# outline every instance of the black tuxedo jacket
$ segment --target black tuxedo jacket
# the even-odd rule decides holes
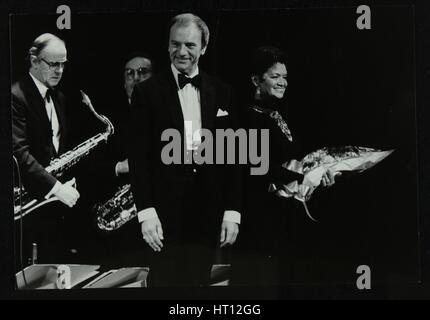
[[[197,165],[191,164],[184,164],[184,159],[181,154],[181,164],[164,164],[161,159],[161,153],[164,146],[171,141],[161,141],[162,132],[167,129],[175,129],[180,132],[182,145],[184,142],[184,120],[178,94],[178,88],[171,69],[137,85],[134,89],[132,98],[133,140],[133,146],[130,151],[130,169],[132,181],[133,192],[138,211],[151,207],[155,208],[165,230],[175,228],[174,224],[180,224],[185,221],[201,229],[202,224],[219,230],[224,210],[231,210],[240,211],[240,173],[234,165],[210,164]],[[201,79],[200,96],[202,127],[211,131],[215,137],[215,129],[236,128],[236,122],[233,92],[231,87],[200,71]],[[219,109],[227,111],[229,115],[222,117],[216,117]],[[189,216],[190,209],[198,209],[198,215]]]
[[[52,143],[52,129],[47,114],[44,101],[33,80],[30,75],[27,75],[21,80],[11,86],[12,119],[13,153],[17,159],[19,164],[24,186],[28,191],[37,196],[42,196],[48,193],[57,180],[43,169],[49,165],[52,158],[58,157],[62,153],[66,151],[67,133],[67,128],[65,112],[65,99],[63,94],[56,89],[54,93],[53,99],[60,127],[61,136],[58,153],[57,155]]]

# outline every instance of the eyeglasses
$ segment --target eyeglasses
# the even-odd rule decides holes
[[[55,70],[64,69],[66,65],[67,61],[61,62],[49,62],[44,59],[45,58],[39,58],[43,61],[48,65],[49,69],[54,71]]]
[[[125,74],[128,79],[134,79],[134,78],[137,73],[137,77],[140,78],[141,78],[145,76],[152,71],[151,70],[151,69],[142,67],[142,68],[135,69],[127,68],[125,70]]]

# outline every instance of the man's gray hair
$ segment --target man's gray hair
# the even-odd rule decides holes
[[[50,42],[54,40],[62,42],[64,45],[64,41],[58,37],[52,34],[48,33],[44,33],[37,37],[32,44],[28,52],[27,60],[28,59],[29,59],[31,55],[33,55],[37,57],[40,53],[49,43]]]
[[[169,34],[171,29],[174,26],[188,26],[190,23],[194,23],[200,30],[202,34],[202,46],[205,47],[208,45],[209,41],[209,35],[210,37],[209,29],[206,23],[199,17],[193,14],[189,13],[184,13],[173,17],[169,25]]]

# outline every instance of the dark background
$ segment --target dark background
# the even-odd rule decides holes
[[[60,31],[55,28],[56,15],[36,14],[55,11],[55,4],[42,10],[43,6],[35,7],[29,3],[13,7],[10,12],[34,14],[13,16],[10,43],[12,62],[11,82],[17,80],[27,69],[22,61],[31,42],[39,33],[52,32],[66,40],[70,63],[61,83],[63,91],[72,97],[80,87],[88,93],[100,111],[114,107],[110,98],[122,86],[120,77],[124,55],[136,49],[144,49],[152,54],[159,69],[168,63],[166,42],[167,36],[166,23],[177,12],[191,10],[200,15],[209,24],[211,38],[207,54],[201,60],[201,68],[233,85],[243,98],[250,91],[248,71],[250,52],[260,45],[273,44],[285,49],[289,55],[287,95],[292,121],[297,124],[297,132],[308,151],[327,145],[358,145],[386,149],[398,149],[393,155],[369,172],[339,181],[333,189],[319,193],[310,203],[311,212],[322,222],[313,231],[306,246],[314,260],[303,262],[313,265],[312,273],[319,288],[338,293],[333,287],[340,282],[355,287],[355,268],[361,264],[371,265],[374,283],[391,286],[410,284],[418,285],[419,280],[427,281],[428,221],[424,213],[425,181],[417,179],[417,168],[423,177],[426,167],[417,167],[416,147],[415,106],[417,101],[419,144],[421,164],[426,158],[424,144],[426,137],[420,126],[425,120],[424,90],[426,63],[423,58],[422,49],[426,27],[421,23],[425,5],[414,12],[412,7],[372,7],[372,30],[357,30],[355,23],[357,16],[353,2],[348,6],[331,1],[290,2],[290,7],[299,7],[303,10],[272,10],[282,6],[276,1],[248,5],[221,1],[202,4],[190,1],[181,6],[172,4],[130,1],[128,7],[116,6],[102,9],[90,2],[71,4],[72,12],[89,11],[104,13],[72,15],[72,31]],[[10,148],[10,113],[2,108],[4,135],[2,161]],[[4,218],[6,259],[11,256],[11,229]],[[421,216],[417,211],[417,180],[421,187]],[[2,208],[10,207],[10,199],[1,197]],[[307,7],[327,7],[315,10]],[[11,167],[5,159],[5,169]],[[10,274],[5,263],[5,275]],[[420,66],[415,74],[415,63]],[[384,291],[385,296],[390,296],[390,291]],[[148,9],[156,12],[142,13]]]

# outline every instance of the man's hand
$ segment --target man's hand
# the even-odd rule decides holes
[[[125,174],[129,173],[129,166],[128,159],[125,159],[125,160],[118,162],[116,166],[117,170],[117,175]]]
[[[336,172],[334,175],[333,173],[329,168],[324,174],[322,177],[322,185],[325,187],[329,187],[335,184],[335,177],[341,175],[341,172]]]
[[[224,247],[225,245],[230,244],[231,245],[235,243],[237,236],[239,232],[239,227],[237,223],[223,220],[221,228],[221,235],[220,240],[221,244],[220,247]]]
[[[143,238],[149,245],[154,251],[160,251],[163,247],[162,241],[160,240],[164,240],[162,226],[160,221],[158,217],[150,219],[149,219],[142,222],[141,227]]]
[[[58,191],[54,194],[61,202],[65,204],[69,207],[73,207],[76,203],[80,196],[79,192],[75,189],[76,183],[75,178],[73,178],[73,179],[61,185]]]

